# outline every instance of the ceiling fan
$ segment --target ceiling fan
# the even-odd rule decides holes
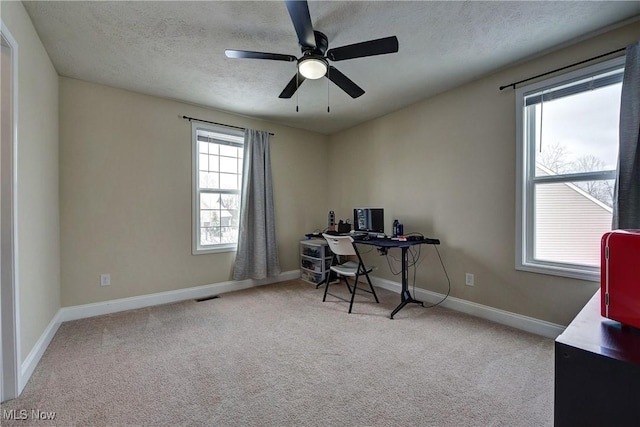
[[[279,98],[291,98],[301,84],[307,79],[318,79],[325,76],[353,98],[357,98],[366,92],[337,69],[329,64],[329,60],[338,61],[398,52],[398,41],[396,36],[389,37],[348,45],[328,50],[328,40],[326,35],[313,29],[307,1],[285,0],[286,5],[298,38],[302,53],[301,59],[291,55],[227,49],[224,54],[229,58],[264,59],[293,62],[297,61],[298,70],[279,96]]]

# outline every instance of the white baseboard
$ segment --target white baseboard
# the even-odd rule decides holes
[[[142,308],[192,299],[202,298],[273,283],[295,279],[300,277],[300,270],[284,272],[277,276],[259,280],[250,279],[241,281],[230,281],[171,291],[94,303],[61,308],[61,322],[68,321]]]
[[[20,395],[25,387],[39,362],[62,322],[61,317],[62,308],[60,309],[50,322],[38,340],[25,359],[20,365],[18,384],[18,395]]]
[[[558,337],[564,330],[565,326],[560,325],[530,317],[502,310],[488,306],[449,296],[442,302],[441,306],[450,309],[512,327],[532,333],[554,339]],[[445,295],[415,287],[415,298],[430,304],[434,304],[442,300]],[[371,279],[374,285],[395,292],[400,293],[402,284],[371,275]]]

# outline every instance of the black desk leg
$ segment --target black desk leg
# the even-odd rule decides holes
[[[408,289],[408,247],[402,247],[402,281],[401,302],[393,311],[389,317],[393,320],[393,316],[409,303],[416,303],[424,306],[422,301],[417,300],[413,298]]]

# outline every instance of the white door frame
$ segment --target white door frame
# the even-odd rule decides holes
[[[10,81],[8,85],[10,95],[8,105],[3,102],[2,115],[8,114],[10,118],[7,123],[3,120],[0,162],[0,190],[2,194],[0,206],[0,274],[1,278],[0,295],[1,312],[0,321],[0,402],[18,397],[19,393],[20,351],[17,256],[17,154],[18,104],[18,44],[0,19],[0,40],[2,44],[2,55],[8,54],[10,70],[8,74],[5,60],[2,65],[2,78],[9,74]],[[7,99],[6,93],[3,93],[3,99]]]

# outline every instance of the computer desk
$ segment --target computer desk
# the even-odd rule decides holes
[[[423,302],[413,298],[408,288],[408,269],[409,265],[408,260],[408,249],[413,246],[423,244],[439,245],[441,240],[437,239],[425,238],[421,240],[410,240],[404,241],[388,239],[369,238],[368,240],[354,240],[354,245],[358,244],[374,246],[381,248],[400,248],[402,256],[402,281],[401,302],[391,313],[390,318],[393,319],[393,316],[409,303],[416,303],[423,306]]]

